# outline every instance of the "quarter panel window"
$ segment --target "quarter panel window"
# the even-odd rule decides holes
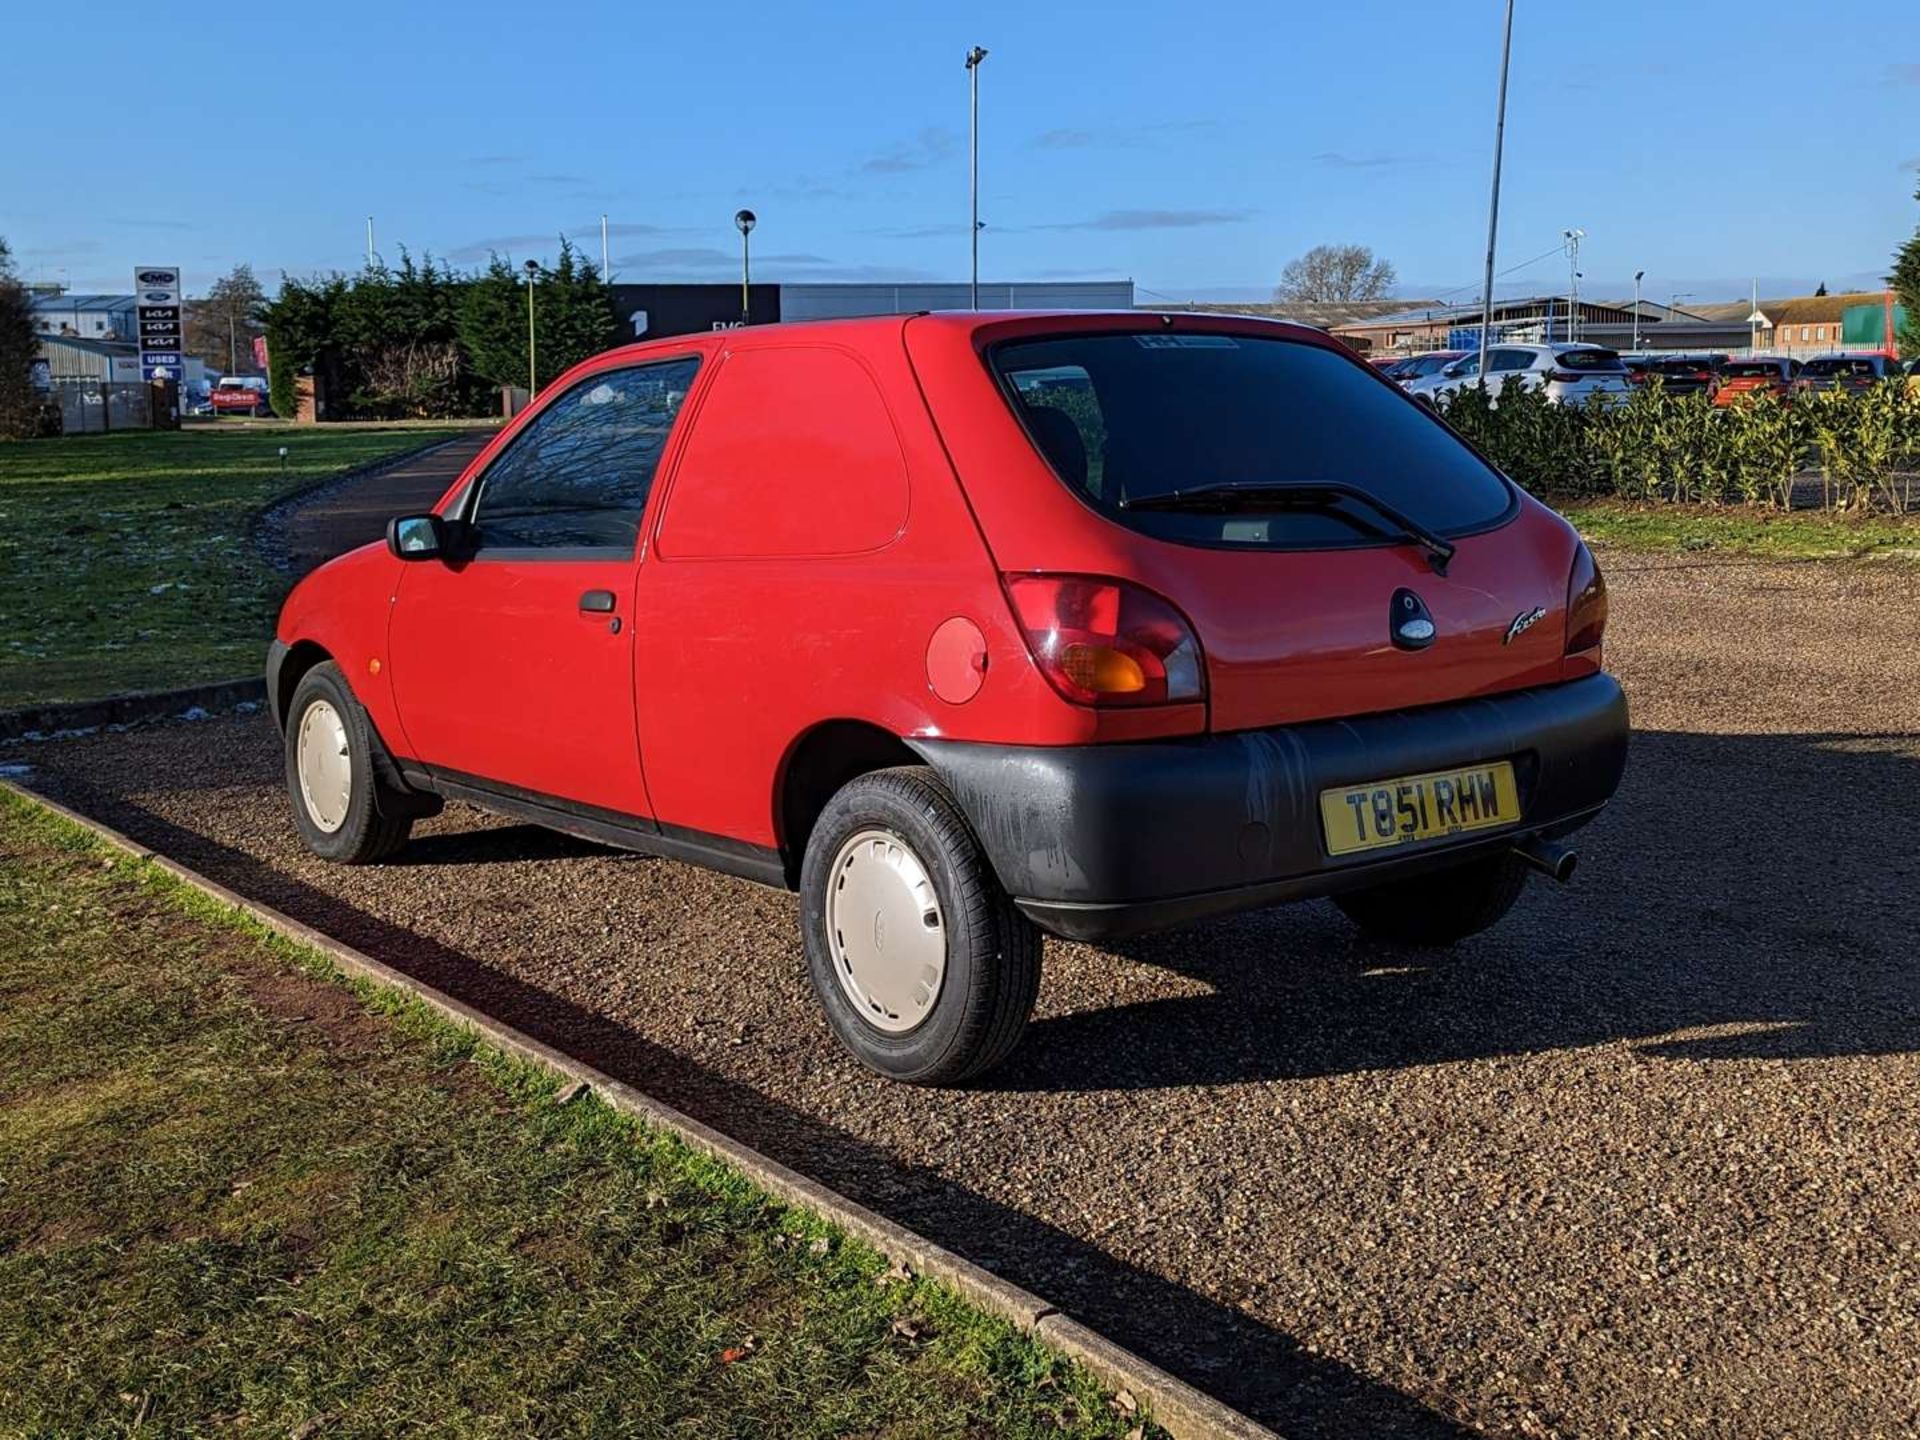
[[[895,539],[907,521],[909,491],[905,459],[890,411],[867,368],[847,351],[821,346],[775,346],[734,352],[722,362],[687,441],[658,537],[657,553],[664,558],[702,559],[847,555],[876,550]]]
[[[588,550],[631,555],[636,545],[642,513],[670,432],[699,365],[697,356],[591,375],[549,405],[487,470],[481,479],[474,511],[480,550]]]

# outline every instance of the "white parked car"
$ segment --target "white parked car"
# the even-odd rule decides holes
[[[1488,384],[1495,399],[1511,378],[1528,389],[1543,391],[1553,402],[1581,404],[1596,396],[1627,398],[1632,389],[1628,373],[1616,350],[1580,343],[1500,344],[1489,349]],[[1433,403],[1470,385],[1479,384],[1479,357],[1477,352],[1407,386],[1408,393]]]

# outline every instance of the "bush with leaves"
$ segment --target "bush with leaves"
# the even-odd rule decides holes
[[[29,438],[43,432],[45,405],[33,388],[31,374],[33,361],[39,349],[27,292],[14,273],[9,249],[4,239],[0,239],[0,437]]]
[[[551,267],[536,266],[533,278],[533,336],[540,388],[580,361],[608,348],[613,328],[610,294],[596,267],[582,258],[563,237],[557,260]],[[528,281],[507,259],[495,254],[486,269],[466,287],[459,310],[458,331],[461,344],[475,372],[500,386],[525,386],[528,381]]]
[[[1623,398],[1599,396],[1580,406],[1558,404],[1510,379],[1495,401],[1477,387],[1463,388],[1440,402],[1443,416],[1517,482],[1532,491],[1569,499],[1608,495],[1630,500],[1701,504],[1748,503],[1791,508],[1796,477],[1812,465],[1818,465],[1825,505],[1843,509],[1910,509],[1920,484],[1920,389],[1889,383],[1856,393],[1838,389],[1801,394],[1790,402],[1771,394],[1755,394],[1721,408],[1705,394],[1671,395],[1657,380]]]

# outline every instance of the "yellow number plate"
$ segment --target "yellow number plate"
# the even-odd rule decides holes
[[[1506,761],[1324,790],[1319,798],[1327,852],[1336,856],[1365,850],[1395,846],[1515,823],[1521,815],[1512,765]]]

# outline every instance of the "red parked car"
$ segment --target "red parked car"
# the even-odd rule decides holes
[[[270,403],[266,382],[259,378],[227,376],[218,379],[209,394],[210,405],[215,414],[244,414],[257,417],[270,413]]]
[[[1730,361],[1720,369],[1718,385],[1713,392],[1713,403],[1718,407],[1729,407],[1744,398],[1770,394],[1785,401],[1790,395],[1793,381],[1799,370],[1799,364],[1789,358],[1762,356]]]
[[[1599,812],[1621,778],[1628,730],[1622,691],[1600,666],[1607,591],[1576,532],[1336,341],[1302,326],[1190,315],[948,314],[776,326],[659,340],[603,354],[571,371],[486,449],[431,513],[395,519],[386,539],[322,566],[288,597],[267,666],[296,824],[314,852],[347,863],[386,857],[448,797],[595,839],[796,889],[810,975],[834,1032],[863,1062],[904,1081],[957,1082],[1004,1058],[1023,1029],[1038,988],[1041,932],[1095,940],[1326,894],[1366,931],[1396,943],[1447,944],[1497,921],[1535,868],[1566,878],[1574,856],[1557,842]]]

